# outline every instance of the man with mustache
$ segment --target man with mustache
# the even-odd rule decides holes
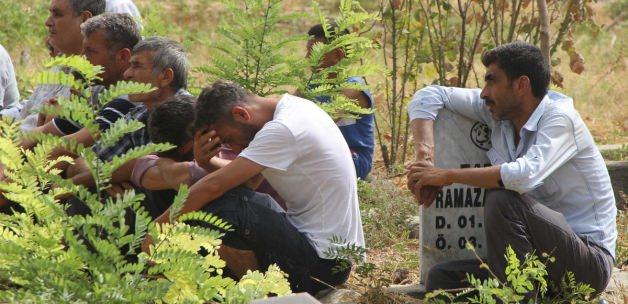
[[[409,112],[417,156],[416,162],[408,167],[408,186],[424,209],[430,206],[439,187],[457,183],[490,189],[486,196],[484,213],[485,227],[488,249],[487,262],[491,270],[501,281],[505,281],[505,250],[509,244],[521,260],[529,253],[553,255],[557,261],[548,264],[549,281],[558,285],[568,271],[573,272],[577,281],[589,284],[598,293],[603,291],[610,279],[615,256],[616,226],[616,205],[607,169],[590,133],[574,107],[572,99],[557,92],[549,91],[550,69],[548,62],[537,47],[526,43],[516,42],[498,47],[482,55],[482,63],[487,67],[483,90],[429,86],[416,93],[409,107]],[[486,168],[444,169],[433,167],[433,121],[442,107],[488,125],[491,130],[492,148],[487,153],[492,165]],[[428,273],[426,287],[428,291],[466,287],[466,272],[485,279],[489,273],[479,267],[479,261],[454,261],[435,265]]]

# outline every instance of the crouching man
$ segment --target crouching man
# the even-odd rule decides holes
[[[409,167],[408,180],[409,188],[425,208],[429,207],[438,187],[458,183],[491,189],[486,195],[484,215],[488,254],[487,261],[491,269],[501,281],[505,281],[505,250],[509,244],[521,260],[528,253],[547,253],[557,259],[548,265],[549,280],[558,284],[568,271],[574,273],[577,281],[586,283],[601,293],[609,282],[615,257],[616,227],[616,207],[608,171],[589,131],[575,109],[571,98],[548,89],[550,78],[550,65],[536,46],[518,42],[500,46],[484,54],[481,60],[487,69],[485,76],[485,85],[482,90],[429,86],[416,93],[409,107],[409,112],[418,160]],[[433,166],[433,121],[442,107],[488,125],[491,130],[492,148],[487,153],[492,165],[486,168],[442,169]],[[465,273],[469,272],[481,277],[488,276],[486,270],[480,269],[478,261],[455,261],[436,265],[429,271],[426,283],[427,291],[467,287]]]
[[[329,285],[339,285],[347,280],[350,270],[334,271],[339,262],[327,254],[345,243],[365,247],[357,195],[357,183],[348,146],[333,120],[313,102],[286,94],[279,98],[266,98],[253,95],[235,83],[217,82],[203,90],[197,101],[195,126],[197,130],[207,130],[202,139],[217,147],[211,153],[217,153],[219,144],[227,145],[239,156],[227,165],[209,174],[193,185],[181,213],[201,210],[217,215],[231,224],[235,230],[226,234],[219,252],[234,276],[241,277],[247,270],[264,269],[270,264],[275,263],[288,274],[293,292],[304,291],[313,294]],[[259,200],[256,192],[239,186],[260,173],[286,202],[287,209],[285,213],[270,201]],[[169,209],[156,220],[162,223],[169,220]],[[142,247],[146,251],[151,242],[148,238]],[[332,238],[343,240],[341,245],[331,242]]]

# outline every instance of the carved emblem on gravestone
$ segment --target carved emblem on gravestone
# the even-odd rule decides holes
[[[488,125],[478,122],[476,122],[473,126],[471,130],[470,135],[472,142],[479,148],[486,151],[490,150],[491,144],[490,138],[491,136],[491,132]]]

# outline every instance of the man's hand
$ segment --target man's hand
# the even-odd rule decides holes
[[[419,203],[426,208],[432,204],[437,194],[441,189],[444,186],[451,184],[447,177],[447,170],[435,168],[431,160],[426,160],[424,161],[418,161],[412,164],[407,167],[408,172],[407,175],[407,187],[413,194]]]
[[[106,189],[106,191],[110,196],[114,198],[118,196],[123,196],[125,192],[129,190],[134,189],[132,185],[130,183],[126,182],[121,182],[123,183],[116,184],[112,184],[111,187]]]
[[[200,130],[196,132],[194,140],[194,157],[198,165],[208,171],[213,171],[213,167],[210,162],[211,159],[219,153],[221,145],[221,141],[220,137],[216,136],[216,132],[213,130]]]

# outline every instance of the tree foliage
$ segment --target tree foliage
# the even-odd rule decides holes
[[[313,6],[324,29],[330,43],[326,44],[320,43],[316,44],[308,58],[301,57],[294,50],[304,50],[308,37],[304,34],[296,34],[279,25],[303,18],[303,14],[284,12],[282,8],[283,0],[251,0],[239,1],[225,0],[228,17],[220,20],[218,38],[210,43],[215,52],[212,56],[210,64],[198,69],[204,73],[212,80],[223,79],[235,82],[257,95],[266,96],[296,90],[305,98],[312,100],[319,96],[328,96],[330,103],[318,103],[333,118],[353,118],[372,112],[359,107],[354,100],[350,100],[341,93],[345,89],[365,90],[367,86],[346,82],[350,76],[366,76],[382,70],[366,60],[375,46],[370,38],[365,36],[367,29],[377,18],[376,14],[365,11],[356,0],[341,0],[337,17],[332,19],[338,26],[336,33],[348,30],[349,34],[331,34],[330,18],[319,7],[314,1]],[[336,66],[320,68],[324,54],[336,49],[341,49],[346,56]]]

